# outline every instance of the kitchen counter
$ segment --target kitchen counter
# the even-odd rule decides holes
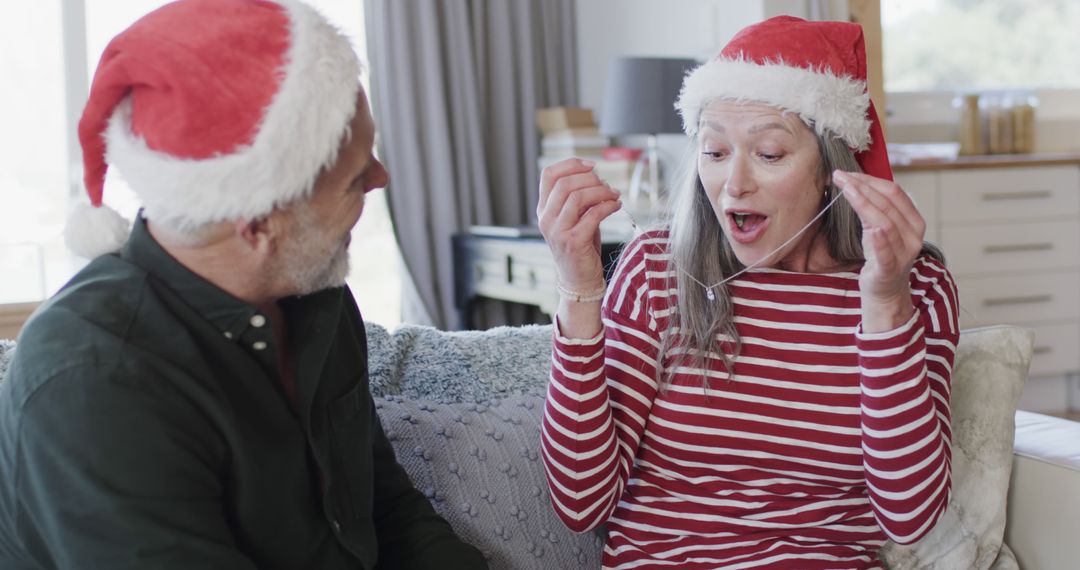
[[[1080,165],[1080,153],[1074,152],[1056,152],[1049,153],[981,155],[961,156],[951,160],[931,159],[916,159],[906,163],[895,163],[891,166],[895,172],[907,172],[1006,167],[1028,167],[1058,165]]]

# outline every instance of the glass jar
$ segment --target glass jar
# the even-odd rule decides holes
[[[1034,151],[1035,145],[1035,112],[1038,105],[1038,99],[1032,92],[1020,94],[1015,98],[1011,111],[1013,152],[1020,153],[1030,153]]]
[[[987,94],[981,98],[983,114],[986,124],[986,149],[989,154],[1003,154],[1012,152],[1012,116],[1011,112],[1012,100],[1011,96],[1007,94]]]
[[[985,153],[979,104],[980,96],[976,93],[958,93],[953,100],[953,106],[958,113],[957,137],[960,147],[958,152],[962,155],[977,155]]]

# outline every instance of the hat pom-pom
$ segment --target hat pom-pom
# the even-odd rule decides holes
[[[119,251],[130,235],[131,224],[117,212],[107,206],[94,207],[88,203],[79,201],[68,216],[64,232],[65,245],[75,254],[88,259],[92,259],[98,256]]]

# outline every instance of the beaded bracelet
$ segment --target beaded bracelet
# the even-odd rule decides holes
[[[562,283],[557,281],[556,288],[559,294],[565,299],[579,303],[591,303],[603,300],[606,291],[606,284],[595,290],[586,292],[579,292],[570,290],[563,286]]]

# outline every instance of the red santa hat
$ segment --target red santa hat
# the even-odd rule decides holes
[[[116,212],[101,203],[107,167],[116,167],[142,201],[146,217],[183,228],[225,220],[254,218],[271,212],[275,207],[309,196],[319,171],[334,162],[355,112],[360,65],[348,40],[312,8],[293,0],[177,0],[147,15],[110,41],[99,63],[78,129],[84,163],[84,180],[89,200],[70,215],[64,237],[70,249],[87,258],[121,249],[130,227]]]
[[[884,136],[875,110],[867,91],[865,49],[862,28],[857,24],[835,21],[808,21],[789,16],[777,16],[748,27],[736,34],[714,59],[696,68],[686,76],[676,106],[683,119],[684,129],[691,137],[697,134],[700,112],[708,102],[719,99],[764,103],[793,112],[820,134],[828,131],[844,140],[856,153],[856,158],[865,173],[892,180]]]

